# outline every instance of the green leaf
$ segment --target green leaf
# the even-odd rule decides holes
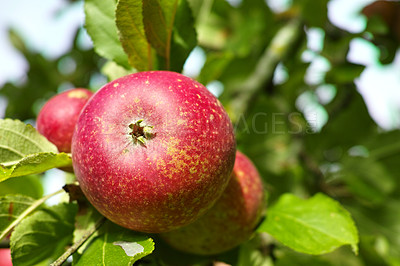
[[[171,62],[171,70],[181,72],[184,64],[186,60],[190,53],[197,44],[197,37],[196,32],[194,26],[194,20],[191,9],[189,5],[186,0],[181,0],[178,7],[175,20],[171,46],[171,58],[174,58]]]
[[[11,236],[11,251],[14,265],[33,265],[46,259],[55,258],[62,254],[66,246],[72,242],[72,236],[74,228],[74,218],[77,211],[77,205],[72,203],[64,203],[47,208],[41,209],[25,219],[17,226]]]
[[[165,58],[169,56],[172,32],[177,9],[179,0],[175,0],[171,1],[167,0],[148,0],[143,2],[143,19],[145,31],[147,38],[158,54]]]
[[[193,25],[194,21],[191,10],[186,0],[177,0],[173,1],[159,0],[149,0],[145,1],[135,0],[120,0],[117,5],[116,14],[116,22],[119,32],[121,44],[128,56],[130,64],[140,71],[149,70],[154,69],[153,64],[153,51],[155,50],[160,57],[157,57],[159,61],[157,68],[164,69],[168,69],[180,72],[186,59],[191,51],[195,46],[197,42],[195,29]]]
[[[140,71],[151,70],[152,66],[151,47],[146,38],[143,21],[142,6],[142,0],[119,0],[117,4],[116,13],[116,23],[118,30],[120,41],[124,50],[128,56],[129,63]]]
[[[0,121],[0,182],[5,180],[11,177],[20,176],[31,174],[40,173],[46,170],[57,167],[69,166],[72,164],[70,156],[68,154],[62,153],[58,154],[57,147],[50,142],[30,125],[17,120],[5,119]]]
[[[26,155],[43,152],[50,152],[57,153],[58,151],[55,145],[50,142],[43,136],[37,132],[35,128],[18,120],[4,119],[0,119],[0,163],[3,164],[11,163],[20,159],[26,156]]]
[[[276,204],[270,208],[266,219],[260,226],[259,231],[266,232],[270,234],[285,245],[299,252],[317,255],[330,252],[343,245],[351,245],[356,254],[358,251],[358,233],[353,220],[348,212],[337,202],[322,194],[318,194],[307,200],[302,200],[291,194],[283,194]]]
[[[30,197],[26,196],[18,195],[8,195],[0,198],[0,239],[2,239],[4,234],[8,234],[9,230],[8,228],[26,209],[34,203],[34,199]]]
[[[113,61],[127,69],[132,68],[129,64],[128,57],[125,53],[122,47],[118,36],[116,23],[115,22],[115,10],[117,5],[115,0],[85,0],[86,28],[93,42],[95,50],[97,53],[106,58]]]
[[[227,66],[233,59],[233,54],[228,52],[224,53],[218,52],[210,52],[207,54],[207,58],[198,78],[197,79],[200,83],[205,84],[207,84],[212,81],[216,80],[220,79],[219,78],[222,74]]]
[[[235,14],[236,16],[234,20],[231,15],[230,19],[231,25],[227,26],[234,29],[226,45],[227,50],[242,58],[252,54],[260,54],[264,50],[266,46],[273,38],[276,31],[277,24],[272,13],[264,0],[243,0],[243,1],[238,10],[240,14]],[[229,12],[234,14],[234,11]]]
[[[159,68],[164,69],[178,71],[182,69],[183,64],[191,50],[193,49],[196,44],[196,34],[193,26],[194,22],[191,10],[186,0],[176,0],[172,1],[166,0],[148,0],[143,2],[143,20],[145,32],[147,39],[160,57],[159,59],[163,59],[165,61],[159,60]]]
[[[81,239],[87,231],[87,230],[96,225],[97,221],[102,217],[100,213],[87,201],[79,201],[79,208],[80,210],[75,219],[74,242],[75,243]],[[84,250],[93,238],[97,237],[98,233],[99,232],[95,232],[95,233],[91,235],[89,239],[80,247],[74,255],[74,259],[76,259],[82,254]]]
[[[41,206],[46,200],[64,191],[62,188],[61,190],[54,192],[39,199],[31,203],[31,198],[25,196],[15,195],[8,195],[2,198],[3,203],[4,201],[1,217],[6,217],[7,221],[1,225],[5,227],[0,227],[1,231],[0,236],[0,240],[7,236],[12,231],[14,227],[18,224],[26,217]],[[23,208],[21,207],[16,211],[14,211],[14,203],[27,205]],[[22,199],[18,197],[26,197]]]
[[[28,176],[22,176],[18,178],[12,178],[0,183],[0,196],[4,196],[8,194],[20,194],[31,197],[36,199],[43,197],[43,188],[40,177],[37,175],[30,175]]]
[[[94,239],[90,245],[85,251],[75,265],[77,266],[84,265],[131,265],[138,260],[152,253],[154,249],[154,243],[152,239],[133,231],[122,228],[108,221],[101,229],[103,231],[99,236]]]
[[[363,199],[369,204],[375,204],[382,203],[390,193],[392,193],[396,187],[395,177],[390,174],[381,162],[373,160],[369,158],[347,156],[342,159],[342,170],[339,176],[347,185],[350,191],[355,195]]]
[[[94,226],[101,216],[101,215],[93,206],[89,205],[90,206],[83,206],[85,207],[80,206],[80,211],[76,217],[76,221],[75,223],[76,227],[74,233],[74,242],[76,242],[81,239],[81,238],[88,228]]]
[[[11,162],[6,163],[8,164],[0,164],[0,182],[12,177],[14,177],[40,173],[53,168],[71,166],[72,164],[71,155],[64,153],[38,153],[29,155],[17,161]]]

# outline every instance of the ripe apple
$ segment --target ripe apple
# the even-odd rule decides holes
[[[262,182],[258,172],[254,165],[246,156],[239,152],[237,152],[231,179],[226,189],[221,197],[211,209],[193,223],[173,231],[164,233],[160,235],[169,245],[177,249],[185,252],[203,255],[208,255],[220,253],[230,249],[249,239],[260,219],[264,205],[264,195]]]
[[[37,127],[38,131],[57,147],[60,152],[71,152],[71,140],[78,117],[83,107],[94,93],[86,89],[78,88],[76,89],[72,89],[59,94],[53,97],[43,106],[38,115],[37,120]]]
[[[3,266],[12,266],[11,252],[9,248],[1,248],[0,251],[0,265]]]
[[[222,105],[203,85],[181,74],[167,71],[152,71],[132,74],[119,78],[105,85],[94,95],[84,108],[78,120],[72,142],[72,158],[76,176],[85,195],[98,211],[110,220],[124,227],[137,231],[155,233],[169,231],[192,222],[209,209],[220,196],[228,183],[234,165],[236,146],[232,123]]]

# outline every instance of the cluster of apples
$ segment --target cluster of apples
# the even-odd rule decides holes
[[[200,83],[179,73],[164,71],[150,71],[126,75],[107,84],[94,94],[87,89],[73,89],[55,96],[46,103],[38,115],[37,124],[38,131],[56,145],[61,152],[71,152],[74,171],[84,194],[94,207],[107,218],[119,225],[140,232],[157,233],[171,246],[182,251],[198,254],[215,254],[231,249],[249,238],[260,219],[264,205],[262,180],[252,162],[243,154],[236,150],[236,143],[232,123],[220,102]]]

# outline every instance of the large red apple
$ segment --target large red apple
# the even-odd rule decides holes
[[[1,248],[0,251],[0,266],[12,266],[11,252],[9,248]]]
[[[173,231],[161,234],[161,236],[168,244],[177,249],[185,252],[204,255],[217,254],[233,248],[244,241],[249,239],[260,219],[264,205],[264,193],[261,179],[257,170],[250,160],[240,152],[237,152],[235,163],[230,182],[221,197],[209,211],[193,223]]]
[[[201,84],[180,74],[166,71],[152,71],[128,75],[108,83],[97,92],[87,104],[80,115],[72,141],[72,150],[73,164],[77,178],[84,193],[92,204],[106,217],[119,225],[138,231],[155,233],[169,231],[192,222],[209,209],[220,196],[228,183],[234,163],[236,147],[232,124],[227,114],[218,100]]]
[[[77,88],[77,89],[68,90],[53,97],[47,101],[40,111],[37,118],[37,130],[51,142],[56,145],[60,152],[71,152],[71,140],[78,117],[83,107],[87,102],[93,93],[86,89]]]

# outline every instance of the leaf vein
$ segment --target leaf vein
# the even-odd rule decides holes
[[[344,241],[340,239],[333,235],[331,235],[328,233],[316,227],[312,227],[307,224],[307,223],[302,220],[298,219],[292,215],[281,212],[277,212],[281,214],[279,215],[285,217],[304,226],[304,227],[311,228],[316,231],[322,234],[332,238],[340,243],[345,243],[347,242],[342,242]]]
[[[0,149],[7,150],[8,150],[22,157],[26,156],[24,155],[26,154],[24,154],[19,151],[15,149],[10,146],[8,146],[0,144]]]
[[[4,128],[1,130],[8,131],[17,135],[18,135],[23,138],[27,140],[33,144],[37,147],[38,147],[40,151],[46,152],[47,151],[43,149],[41,145],[32,139],[29,138],[25,135],[17,131],[11,129],[5,128]]]

